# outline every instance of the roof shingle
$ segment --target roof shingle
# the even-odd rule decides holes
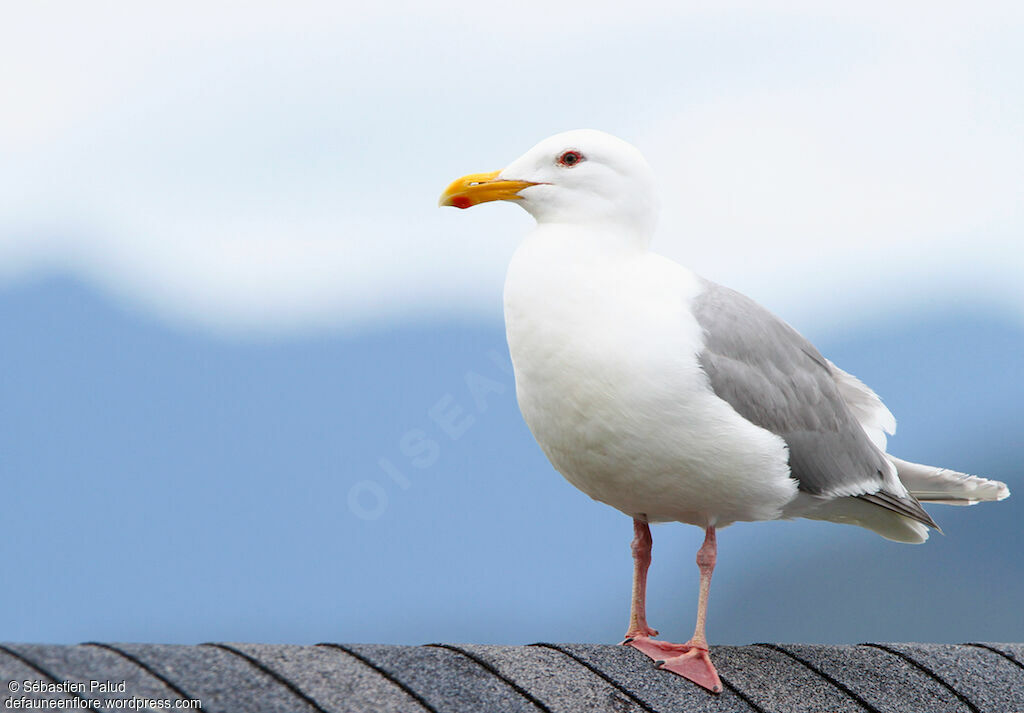
[[[580,644],[540,644],[529,646],[452,645],[409,646],[324,644],[313,646],[245,644],[164,645],[144,644],[86,644],[75,646],[0,644],[0,706],[12,698],[50,699],[65,698],[99,699],[140,697],[157,700],[200,699],[203,711],[269,713],[394,711],[404,713],[494,712],[525,713],[652,713],[664,711],[759,713],[843,712],[1002,713],[1024,710],[1024,644],[974,644],[758,645],[713,647],[712,654],[727,690],[717,697],[669,672],[657,670],[643,654],[628,647]],[[20,690],[26,681],[86,683],[86,689],[42,693]],[[125,693],[90,692],[87,688],[90,681],[126,681]]]

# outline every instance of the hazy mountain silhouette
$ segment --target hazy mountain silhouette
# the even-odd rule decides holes
[[[71,642],[91,639],[178,642],[245,640],[308,642],[331,640],[419,643],[434,640],[520,643],[537,640],[613,641],[624,629],[628,603],[630,523],[625,517],[580,495],[551,470],[518,415],[501,325],[421,324],[349,335],[325,333],[276,339],[226,339],[183,331],[129,311],[75,282],[53,279],[7,286],[0,294],[0,478],[2,488],[4,584],[0,589],[0,640]],[[1022,494],[1003,503],[966,508],[931,507],[946,533],[919,547],[896,545],[854,528],[812,522],[738,525],[722,532],[708,628],[714,642],[1024,639],[1024,557],[1021,553]],[[1000,478],[1021,490],[1024,327],[962,304],[954,311],[912,315],[819,344],[825,354],[878,390],[901,422],[891,450],[904,457]],[[696,595],[697,528],[667,525],[656,528],[651,587],[651,621],[669,636],[688,636]]]

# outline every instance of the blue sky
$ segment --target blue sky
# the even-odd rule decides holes
[[[170,10],[128,3],[25,5],[0,26],[0,196],[0,481],[4,486],[0,639],[31,641],[129,640],[400,641],[615,640],[625,622],[629,572],[627,519],[573,491],[545,462],[517,413],[501,325],[501,289],[506,262],[531,219],[512,205],[488,205],[466,212],[436,209],[437,194],[456,175],[500,168],[549,133],[589,125],[636,142],[658,172],[664,212],[655,248],[769,305],[880,392],[901,422],[892,449],[901,455],[1003,478],[1019,489],[1020,356],[1024,351],[1022,178],[1024,101],[1014,69],[1024,62],[1021,9],[1010,2],[922,9],[867,3],[632,3],[627,9],[523,1],[516,9],[430,5],[263,4],[180,3]],[[934,510],[947,533],[922,547],[899,547],[857,530],[819,523],[742,524],[722,534],[723,564],[715,579],[710,634],[716,641],[1024,638],[1004,620],[1024,595],[1024,567],[1011,544],[1021,515],[1013,498],[999,505]],[[657,528],[651,615],[664,632],[685,636],[693,621],[695,529]]]
[[[513,398],[501,325],[436,321],[351,335],[332,333],[258,341],[231,340],[180,330],[131,311],[66,278],[27,283],[0,293],[0,321],[14,337],[0,354],[0,451],[3,455],[5,584],[0,589],[0,630],[8,641],[128,640],[191,643],[209,640],[529,643],[538,640],[612,641],[621,634],[628,611],[631,524],[625,516],[580,494],[551,469],[523,423]],[[721,532],[709,627],[716,642],[1023,639],[1018,603],[1024,598],[1024,568],[1019,547],[1020,499],[968,508],[931,508],[946,533],[919,547],[890,543],[863,529],[807,521],[735,525]],[[902,456],[1003,478],[1019,490],[1019,427],[1024,390],[1019,368],[1024,332],[1005,316],[961,306],[948,312],[877,323],[870,330],[820,342],[828,355],[874,384],[902,421],[892,449]],[[666,636],[687,636],[693,621],[699,529],[680,525],[656,526],[649,613]],[[368,482],[383,499],[365,497]]]

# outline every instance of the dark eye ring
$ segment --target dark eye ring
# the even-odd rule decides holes
[[[582,154],[574,150],[569,150],[561,154],[558,158],[558,163],[563,166],[571,168],[585,159]]]

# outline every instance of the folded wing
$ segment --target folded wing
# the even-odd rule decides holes
[[[715,393],[749,421],[782,437],[789,447],[791,473],[803,495],[804,516],[838,520],[863,525],[894,539],[923,541],[921,525],[907,528],[908,523],[887,521],[906,518],[937,529],[937,525],[898,478],[897,469],[885,453],[885,433],[895,428],[895,420],[873,392],[853,377],[833,367],[807,339],[758,304],[739,293],[711,282],[705,282],[703,291],[695,298],[692,309],[705,334],[705,345],[699,359]]]

